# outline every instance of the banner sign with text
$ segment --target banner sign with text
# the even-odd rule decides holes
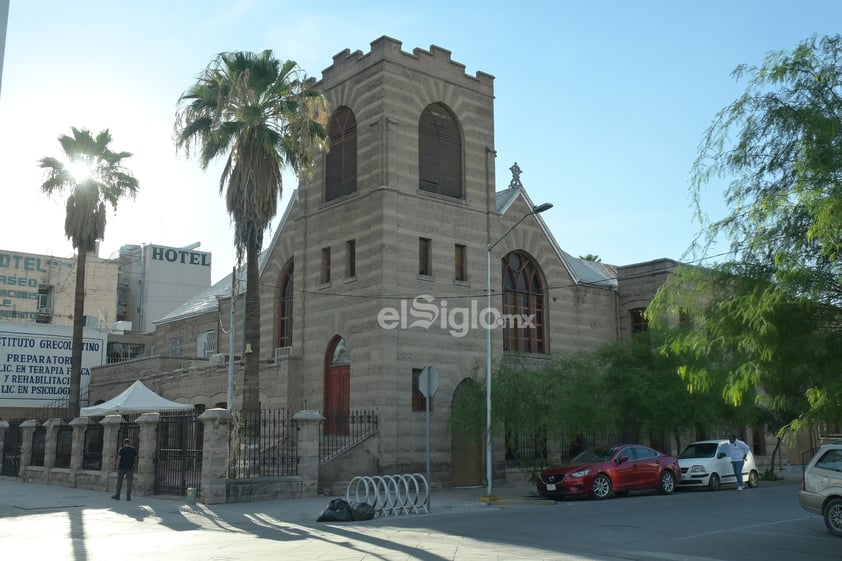
[[[7,322],[0,321],[0,407],[46,407],[63,406],[69,397],[72,345],[72,328],[42,324]],[[86,396],[90,378],[90,368],[105,364],[107,333],[86,327],[83,332],[81,380],[81,397]]]

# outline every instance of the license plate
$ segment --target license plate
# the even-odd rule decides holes
[[[547,491],[556,491],[556,484],[552,483],[548,483],[546,486]]]

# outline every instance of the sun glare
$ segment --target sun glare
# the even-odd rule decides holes
[[[77,182],[82,182],[92,177],[93,173],[93,169],[89,162],[82,160],[74,160],[67,165],[67,168]]]

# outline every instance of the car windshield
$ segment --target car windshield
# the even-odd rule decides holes
[[[597,448],[584,451],[571,460],[571,464],[599,462],[608,461],[616,450],[616,448]]]
[[[715,456],[717,449],[717,443],[696,443],[687,446],[680,454],[677,458],[682,459],[709,458]]]

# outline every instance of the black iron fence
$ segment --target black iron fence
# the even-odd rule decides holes
[[[30,465],[35,466],[44,466],[46,446],[46,428],[42,426],[39,426],[34,428],[31,452]]]
[[[22,440],[22,432],[20,428],[20,420],[9,421],[9,427],[5,430],[2,463],[2,470],[0,470],[0,475],[9,476],[18,476],[20,469],[20,459]]]
[[[569,435],[564,435],[551,441],[544,433],[527,428],[520,428],[507,424],[505,437],[506,451],[506,467],[510,469],[534,469],[568,462],[582,451],[597,446],[611,446],[638,441],[639,430],[632,425],[613,430],[599,432],[587,431]]]
[[[161,413],[157,427],[157,448],[154,458],[156,475],[154,488],[155,493],[185,496],[188,488],[200,488],[201,478],[203,441],[204,437],[203,426],[195,412],[181,413]]]
[[[64,425],[57,427],[56,438],[55,461],[54,466],[58,468],[69,468],[71,464],[71,457],[73,430],[73,426]]]
[[[319,445],[319,457],[320,463],[325,463],[374,434],[378,431],[378,416],[376,410],[353,410],[345,414],[325,415],[326,421],[320,426]]]
[[[284,409],[277,410],[262,410],[240,411],[235,413],[232,438],[232,448],[234,455],[234,461],[232,467],[232,477],[236,479],[255,477],[296,475],[298,466],[297,449],[297,429],[290,412]]]
[[[102,470],[102,458],[104,435],[104,427],[97,424],[95,425],[88,425],[85,430],[83,454],[82,465],[82,469],[91,470]]]

